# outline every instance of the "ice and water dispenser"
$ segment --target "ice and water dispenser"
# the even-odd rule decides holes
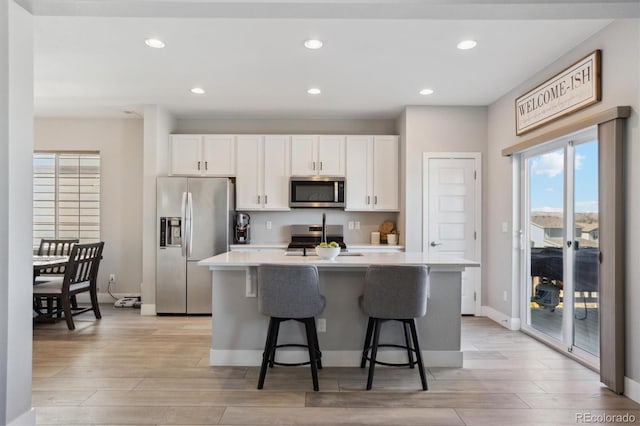
[[[180,247],[182,244],[182,219],[179,217],[160,217],[160,247]]]

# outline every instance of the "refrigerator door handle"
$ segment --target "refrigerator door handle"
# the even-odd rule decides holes
[[[187,240],[188,244],[187,249],[187,257],[191,257],[192,252],[193,222],[193,205],[192,194],[193,193],[189,192],[187,197],[188,209],[188,231]]]
[[[187,193],[183,191],[182,195],[181,210],[181,248],[182,256],[185,257],[187,256],[186,240],[187,230],[187,219],[186,215],[187,215],[186,209],[187,197]]]

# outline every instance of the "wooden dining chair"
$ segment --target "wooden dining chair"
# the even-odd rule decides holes
[[[68,256],[73,245],[78,243],[80,239],[43,239],[40,240],[40,244],[36,254],[40,256]],[[34,276],[34,285],[37,285],[46,282],[52,281],[52,277],[60,277],[60,281],[64,274],[65,266],[53,266],[55,267],[40,268]],[[72,305],[75,309],[77,306],[77,301],[74,295],[71,300]],[[53,300],[49,299],[47,301],[47,306],[51,306]],[[41,309],[42,305],[38,299],[37,306]]]
[[[40,256],[65,256],[70,254],[73,245],[79,243],[79,239],[41,239],[37,254]],[[43,268],[39,271],[39,275],[63,275],[65,266],[56,266],[49,268]]]
[[[55,305],[48,306],[47,312],[41,315],[52,318],[59,317],[63,314],[69,330],[75,330],[73,316],[93,309],[96,319],[101,319],[97,295],[97,276],[104,246],[104,242],[89,244],[74,244],[69,255],[69,260],[65,267],[65,272],[62,280],[54,280],[34,286],[33,294],[35,299],[55,299]],[[71,299],[81,292],[89,292],[92,306],[84,307],[72,306]]]

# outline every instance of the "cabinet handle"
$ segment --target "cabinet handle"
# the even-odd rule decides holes
[[[314,170],[315,172],[316,168],[316,162],[314,162],[316,161],[312,162],[312,170]]]
[[[198,161],[197,164],[197,169],[200,170],[201,166],[200,168],[200,163],[202,162]]]
[[[208,170],[208,161],[203,162],[205,163],[205,170]]]
[[[370,196],[367,196],[367,199],[366,204],[369,205],[370,203]]]
[[[261,197],[259,194],[257,197],[257,203],[260,204]]]
[[[374,204],[378,205],[377,204],[377,196],[378,195],[374,196]]]
[[[320,165],[320,171],[324,170],[323,169],[323,163],[321,160]]]
[[[265,205],[269,202],[266,200],[268,200],[267,196],[268,197],[265,193],[264,199],[264,203]]]

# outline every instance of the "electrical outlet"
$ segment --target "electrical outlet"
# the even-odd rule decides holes
[[[507,301],[507,295],[508,297],[507,291],[504,291],[503,294],[503,300],[506,301]]]
[[[317,323],[317,331],[321,333],[327,332],[326,331],[326,319],[324,318],[318,318]]]
[[[266,221],[266,228],[267,230],[271,230],[272,228],[272,221]]]
[[[507,233],[508,231],[508,222],[502,222],[502,231],[503,233]]]
[[[358,230],[360,229],[360,223],[359,221],[355,221],[355,229]]]
[[[353,230],[354,228],[354,223],[353,221],[349,221],[348,224],[348,228],[349,230]]]
[[[110,274],[109,277],[109,282],[111,283],[115,282],[115,274]]]

